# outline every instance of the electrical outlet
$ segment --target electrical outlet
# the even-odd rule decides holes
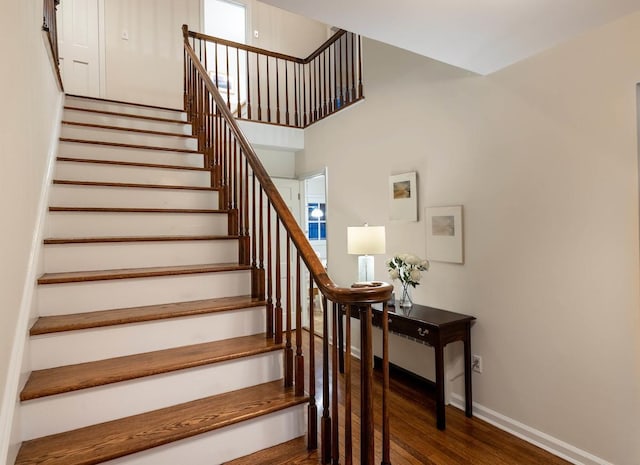
[[[259,30],[254,30],[253,35],[254,33],[254,38],[257,38],[255,39],[259,38]]]
[[[476,354],[472,355],[471,365],[474,372],[478,373],[482,373],[483,371],[483,366],[482,357],[479,355],[474,355]]]

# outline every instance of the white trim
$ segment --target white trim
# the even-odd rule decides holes
[[[39,259],[41,251],[44,234],[45,221],[47,217],[49,194],[52,181],[58,144],[61,128],[61,122],[63,110],[64,94],[59,92],[57,105],[58,109],[53,121],[53,130],[49,144],[47,156],[47,167],[43,178],[38,206],[38,217],[34,228],[27,272],[22,295],[20,308],[12,345],[6,384],[2,400],[1,409],[3,416],[0,425],[0,459],[10,459],[5,463],[13,463],[13,457],[7,456],[17,451],[10,451],[15,426],[14,417],[20,381],[27,334],[31,313],[34,291],[34,285],[37,276]]]
[[[500,429],[528,442],[576,465],[614,465],[614,464],[547,434],[474,402],[473,405],[473,415],[480,419],[485,421]],[[451,393],[451,405],[461,410],[464,410],[464,398],[460,395],[455,393]]]
[[[106,42],[105,19],[106,10],[105,9],[105,0],[98,0],[98,39],[99,71],[99,95],[102,99],[107,97],[106,79]]]

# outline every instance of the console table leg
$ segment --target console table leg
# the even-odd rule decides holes
[[[437,428],[440,430],[444,430],[446,426],[445,414],[444,375],[444,349],[443,344],[439,343],[434,346],[435,354],[436,376],[436,406]]]
[[[471,361],[470,332],[470,323],[467,323],[465,330],[464,349],[465,393],[465,413],[467,417],[472,417],[473,410],[472,403],[472,365]]]

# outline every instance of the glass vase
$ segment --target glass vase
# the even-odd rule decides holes
[[[410,308],[413,304],[411,297],[410,291],[410,287],[408,284],[406,285],[403,284],[401,294],[400,292],[400,297],[398,300],[397,305],[402,308]]]

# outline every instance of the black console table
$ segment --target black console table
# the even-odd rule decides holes
[[[445,415],[444,374],[444,347],[448,344],[455,341],[462,341],[464,346],[465,408],[466,417],[472,417],[471,347],[470,328],[475,317],[421,305],[415,304],[409,308],[395,307],[389,304],[389,319],[388,323],[389,331],[414,338],[433,347],[435,352],[436,384],[436,413],[438,429],[444,430],[446,425]],[[339,339],[340,371],[343,372],[344,343],[342,325],[342,318],[339,318]],[[382,309],[374,306],[372,310],[372,321],[374,326],[382,327]],[[352,310],[351,317],[359,318],[360,312]]]

